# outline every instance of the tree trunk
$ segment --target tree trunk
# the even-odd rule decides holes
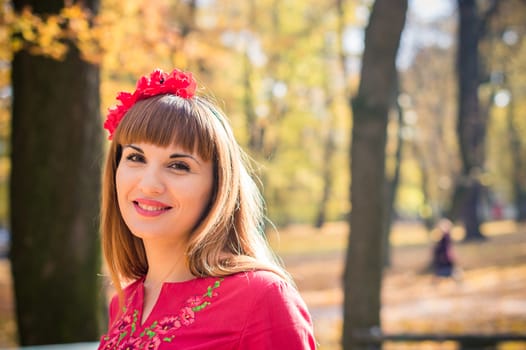
[[[330,78],[331,76],[329,71],[324,76],[323,85],[324,91],[326,95],[325,99],[324,106],[326,112],[323,118],[325,120],[326,130],[323,142],[323,161],[321,165],[321,172],[323,184],[322,187],[322,194],[319,200],[317,212],[314,226],[317,228],[322,228],[327,219],[327,215],[328,207],[333,189],[334,168],[334,158],[337,147],[336,140],[336,124],[334,108],[334,93],[331,89]],[[326,62],[328,66],[331,64],[329,49],[327,46],[324,52],[327,58]]]
[[[327,212],[329,201],[333,186],[333,164],[332,159],[333,159],[336,147],[333,127],[331,122],[329,128],[324,144],[323,155],[322,173],[323,183],[322,195],[319,201],[315,224],[315,228],[322,228],[326,221]]]
[[[367,348],[359,339],[360,334],[369,333],[381,328],[380,322],[381,290],[383,259],[383,237],[385,202],[385,149],[387,120],[393,88],[396,81],[396,73],[395,60],[405,19],[407,0],[378,0],[374,3],[365,35],[365,46],[362,63],[361,78],[358,92],[352,102],[353,118],[351,158],[351,198],[352,210],[350,220],[351,232],[348,245],[344,277],[344,305],[343,350]]]
[[[480,231],[481,220],[478,211],[479,199],[481,195],[482,186],[479,178],[484,167],[485,153],[486,119],[481,110],[478,92],[480,81],[480,73],[478,45],[483,31],[483,22],[477,8],[477,0],[458,0],[459,14],[459,35],[457,57],[458,91],[458,121],[457,128],[462,164],[462,179],[457,185],[454,196],[452,218],[458,215],[462,218],[466,231],[465,240],[479,240],[485,238]]]
[[[78,50],[72,48],[62,62],[21,51],[15,55],[12,66],[13,101],[12,112],[12,158],[10,192],[12,242],[11,257],[20,345],[61,343],[97,340],[100,333],[103,293],[100,282],[100,262],[98,228],[100,169],[102,155],[99,86],[99,68],[81,60]],[[57,13],[63,5],[63,1],[43,1],[34,0],[31,5],[36,13]],[[27,1],[15,1],[15,6],[18,11]],[[86,1],[95,10],[99,3]]]
[[[516,122],[516,96],[519,94],[515,94],[511,86],[511,85],[506,86],[511,93],[512,98],[508,106],[506,115],[509,138],[510,151],[512,160],[512,182],[514,197],[514,201],[516,209],[516,216],[515,218],[517,222],[522,222],[526,221],[526,165],[523,159],[523,146],[521,137],[518,131],[520,128]]]

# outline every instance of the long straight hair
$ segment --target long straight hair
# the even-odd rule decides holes
[[[176,145],[190,152],[196,152],[204,161],[212,161],[214,173],[213,191],[209,205],[191,234],[186,253],[186,262],[193,276],[225,276],[239,272],[259,269],[272,271],[287,281],[291,281],[290,276],[282,267],[269,247],[264,234],[264,209],[262,197],[248,165],[247,157],[237,143],[225,116],[215,105],[205,98],[196,96],[191,99],[185,99],[172,95],[160,95],[136,103],[126,114],[116,130],[108,152],[103,178],[103,184],[101,214],[102,244],[105,261],[115,288],[122,297],[122,284],[144,277],[148,271],[148,262],[142,240],[133,235],[125,223],[118,207],[115,176],[122,154],[122,145],[143,142],[163,147]]]

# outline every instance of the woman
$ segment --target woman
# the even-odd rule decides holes
[[[263,231],[262,198],[244,163],[244,156],[236,141],[225,117],[216,106],[204,98],[195,95],[196,83],[191,74],[176,70],[168,74],[158,70],[138,80],[135,93],[119,93],[120,104],[111,108],[104,126],[110,133],[111,141],[103,181],[102,210],[102,244],[105,258],[117,295],[111,300],[109,330],[102,338],[99,349],[315,349],[311,319],[306,307],[287,274],[276,261],[265,241]]]

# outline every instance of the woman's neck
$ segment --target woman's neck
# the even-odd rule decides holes
[[[180,242],[173,244],[167,244],[164,242],[149,241],[144,243],[145,248],[148,261],[148,271],[144,283],[146,287],[160,285],[165,282],[180,282],[188,280],[194,277],[191,273],[186,260],[186,242]]]

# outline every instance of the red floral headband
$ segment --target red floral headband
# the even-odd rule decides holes
[[[133,93],[121,92],[118,94],[116,99],[121,103],[109,108],[107,117],[103,127],[110,132],[109,139],[111,140],[116,129],[124,116],[131,107],[138,101],[162,94],[173,94],[182,98],[189,99],[194,96],[197,84],[191,73],[175,69],[169,74],[159,69],[155,69],[149,76],[142,76],[137,82],[136,89]]]

